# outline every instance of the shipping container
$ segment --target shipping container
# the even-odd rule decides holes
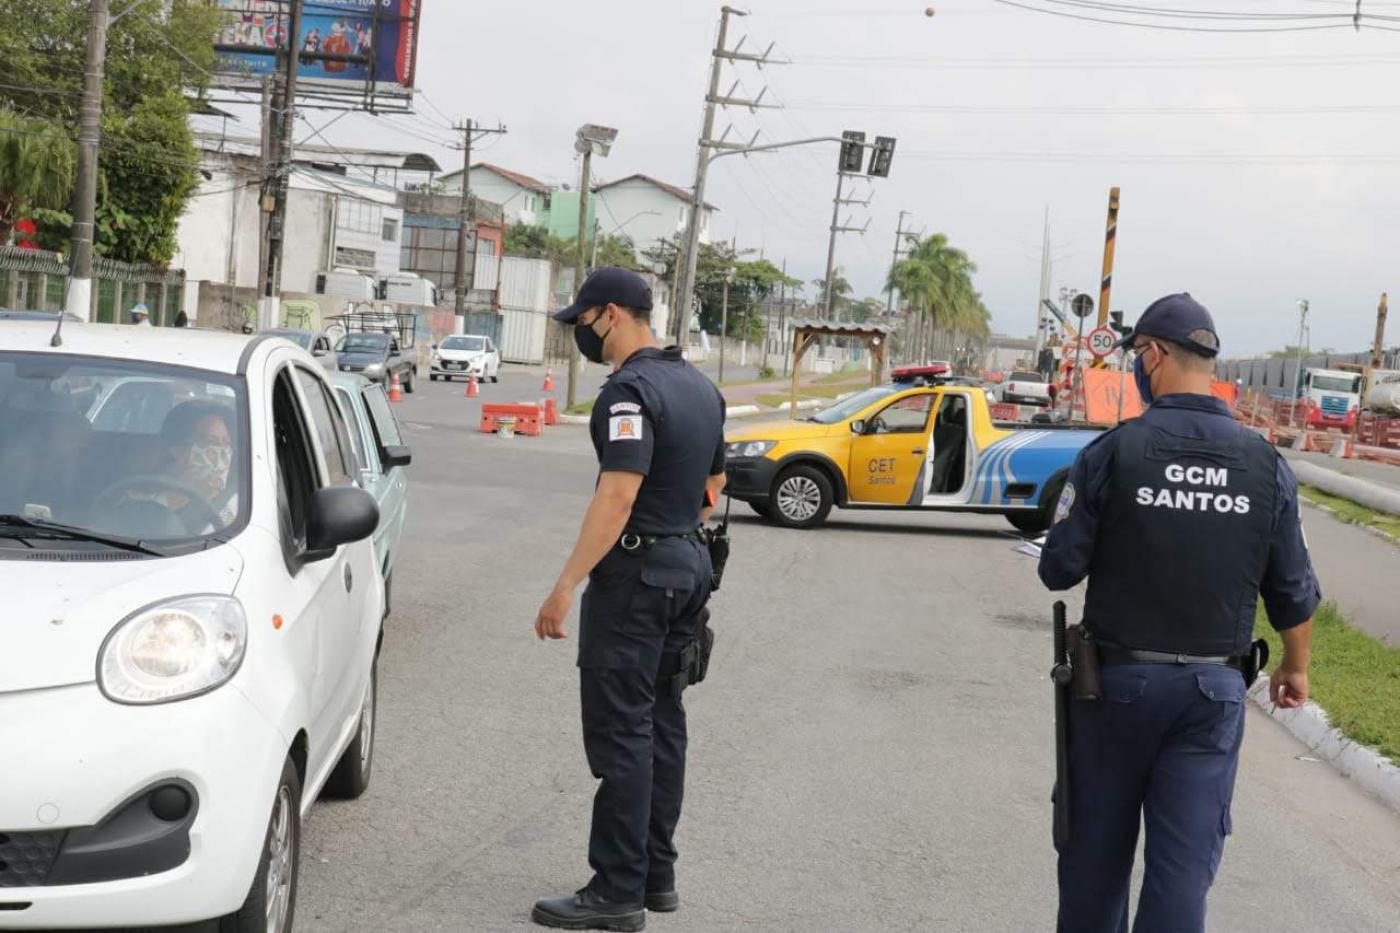
[[[499,290],[502,324],[499,344],[503,361],[536,364],[544,362],[546,325],[550,309],[551,262],[547,260],[507,256],[499,262]]]

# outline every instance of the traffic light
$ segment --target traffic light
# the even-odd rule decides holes
[[[839,171],[845,173],[860,173],[863,162],[865,133],[860,131],[843,131],[842,135],[843,141],[840,152],[839,165]]]
[[[1124,313],[1121,311],[1109,311],[1110,327],[1120,335],[1126,334],[1129,328],[1124,325],[1123,320]]]
[[[877,136],[875,140],[868,173],[872,177],[888,177],[896,140],[892,137]]]

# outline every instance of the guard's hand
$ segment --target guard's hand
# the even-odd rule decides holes
[[[1309,696],[1309,682],[1307,672],[1280,667],[1270,675],[1270,699],[1278,706],[1291,709],[1303,707]]]
[[[556,587],[551,593],[539,610],[535,624],[535,631],[538,639],[562,639],[568,637],[565,628],[565,621],[570,610],[573,592]]]

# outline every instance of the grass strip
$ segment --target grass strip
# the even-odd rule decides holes
[[[798,400],[810,398],[834,399],[860,386],[861,383],[848,383],[833,385],[808,384],[799,387]],[[761,394],[754,400],[759,404],[774,408],[788,401],[792,398],[790,392],[781,393]]]
[[[1400,537],[1400,517],[1375,511],[1349,500],[1330,495],[1314,487],[1300,484],[1299,489],[1301,494],[1315,504],[1326,506],[1340,520],[1347,523],[1372,527],[1396,537]]]
[[[586,401],[578,403],[565,409],[565,414],[574,415],[585,415],[590,414],[594,406],[594,400],[591,399]]]
[[[1392,761],[1400,764],[1400,648],[1392,647],[1352,626],[1333,601],[1322,603],[1315,615],[1309,676],[1312,697],[1327,713],[1332,724],[1350,739],[1375,748]],[[1256,616],[1256,637],[1266,638],[1270,644],[1272,670],[1282,656],[1282,641],[1268,623],[1261,604]]]

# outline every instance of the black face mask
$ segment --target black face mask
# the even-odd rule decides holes
[[[608,332],[600,336],[593,329],[592,325],[576,324],[574,328],[574,337],[576,345],[581,353],[588,361],[601,364],[605,361],[603,355],[605,341],[611,332],[611,326]]]

